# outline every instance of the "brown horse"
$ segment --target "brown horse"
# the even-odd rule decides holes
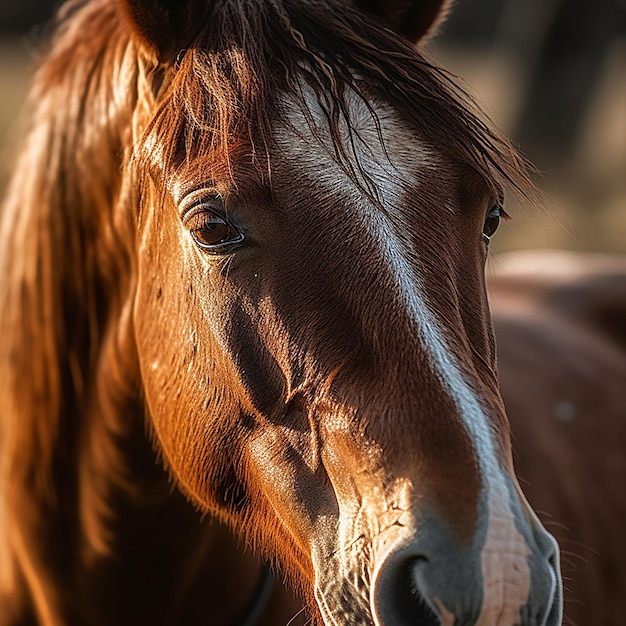
[[[295,0],[95,0],[68,4],[31,91],[27,135],[2,215],[1,275],[0,624],[286,624],[300,606],[238,542],[246,542],[283,572],[304,603],[304,619],[323,624],[553,626],[562,621],[558,549],[526,502],[514,477],[509,428],[499,390],[484,275],[488,244],[502,214],[502,188],[525,188],[528,179],[516,153],[472,112],[462,92],[415,47],[443,18],[446,2]]]
[[[626,613],[626,534],[624,530],[626,504],[626,259],[592,255],[537,252],[514,255],[501,262],[489,282],[491,303],[498,340],[501,387],[512,429],[517,471],[530,501],[561,544],[566,624],[616,626],[623,624]]]

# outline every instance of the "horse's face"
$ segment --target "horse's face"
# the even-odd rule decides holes
[[[442,615],[506,615],[495,623],[515,624],[522,608],[541,623],[549,609],[557,578],[545,559],[555,559],[552,545],[521,500],[512,473],[506,421],[497,389],[492,338],[483,282],[484,228],[491,228],[489,213],[496,202],[475,174],[439,155],[387,106],[371,102],[374,114],[357,97],[348,97],[357,165],[373,186],[379,203],[358,186],[336,160],[327,124],[312,96],[308,112],[287,98],[274,125],[270,182],[257,175],[246,158],[230,163],[238,182],[235,187],[226,169],[222,179],[207,180],[195,162],[169,182],[163,211],[145,210],[141,228],[136,324],[143,377],[150,413],[169,465],[187,490],[207,508],[220,510],[240,525],[271,530],[303,572],[312,579],[323,613],[356,620],[368,615],[370,603],[378,619],[410,620],[411,610],[420,615],[422,596]]]
[[[497,386],[493,340],[483,280],[486,240],[496,224],[498,200],[478,173],[429,144],[390,104],[347,93],[345,115],[333,130],[316,96],[303,79],[301,99],[284,92],[278,99],[266,144],[270,168],[260,168],[243,137],[224,163],[214,153],[187,160],[146,192],[139,222],[135,329],[148,409],[165,459],[185,490],[207,510],[218,512],[299,573],[313,590],[325,623],[444,624],[558,624],[560,615],[556,548],[525,503],[513,475],[507,423]]]

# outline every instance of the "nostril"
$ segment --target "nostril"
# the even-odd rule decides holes
[[[425,599],[424,590],[420,590],[418,571],[428,563],[427,557],[415,557],[405,562],[396,573],[397,578],[391,586],[394,594],[393,603],[397,611],[395,623],[399,626],[406,626],[418,624],[422,626],[440,626],[440,620]]]
[[[562,623],[563,615],[563,605],[562,586],[560,570],[560,553],[556,541],[552,540],[551,544],[551,548],[547,556],[547,560],[552,572],[554,583],[554,587],[551,599],[551,604],[548,611],[547,617],[545,622],[546,626],[556,626]]]
[[[560,570],[560,553],[558,544],[553,536],[539,524],[535,527],[534,537],[536,544],[536,550],[533,557],[533,613],[536,618],[536,622],[546,626],[556,626],[562,624],[562,584]]]
[[[535,530],[534,537],[540,552],[553,568],[559,568],[559,548],[558,544],[553,536],[545,530],[542,526],[538,526]]]
[[[548,562],[552,569],[554,570],[558,570],[559,568],[559,559],[558,555],[556,551],[553,551],[548,557]]]

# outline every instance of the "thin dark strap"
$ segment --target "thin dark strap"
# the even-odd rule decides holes
[[[274,589],[275,579],[268,566],[264,563],[263,568],[263,573],[253,596],[244,614],[235,624],[235,626],[255,626],[267,607],[270,598]]]

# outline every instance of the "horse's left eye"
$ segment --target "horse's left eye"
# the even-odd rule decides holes
[[[500,221],[504,214],[503,208],[501,204],[495,204],[490,210],[485,220],[483,230],[483,241],[488,244],[498,228]]]
[[[239,231],[227,221],[214,213],[206,211],[199,211],[192,216],[187,225],[196,244],[203,250],[217,254],[225,252],[231,246],[244,240],[243,234]]]

